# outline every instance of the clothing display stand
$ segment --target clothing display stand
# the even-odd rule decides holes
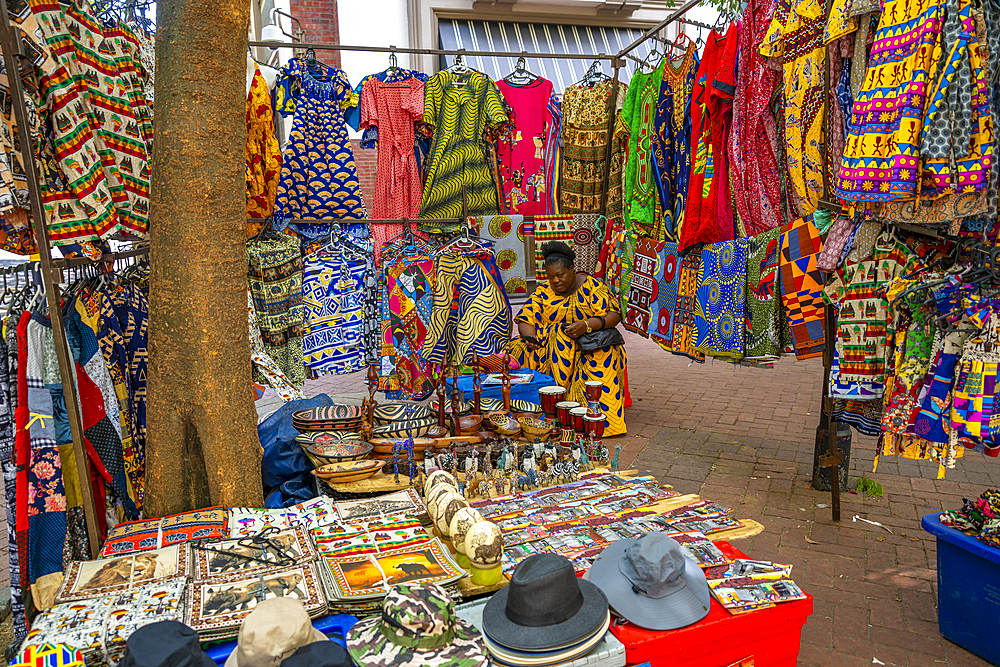
[[[83,423],[75,380],[75,362],[69,346],[62,315],[60,285],[64,281],[63,268],[92,264],[101,265],[125,258],[148,254],[148,248],[138,248],[121,253],[109,253],[96,260],[83,257],[53,260],[35,157],[30,139],[22,136],[19,146],[26,179],[31,213],[39,257],[39,270],[50,315],[67,416],[71,431],[91,557],[96,559],[100,548],[96,505],[92,487],[90,463],[84,446]],[[14,117],[19,133],[29,126],[20,72],[20,64],[25,55],[22,50],[19,30],[11,25],[6,3],[0,3],[0,45],[8,77]]]

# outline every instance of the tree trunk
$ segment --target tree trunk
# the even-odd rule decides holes
[[[151,255],[147,454],[145,516],[154,517],[213,505],[261,507],[263,503],[260,473],[262,451],[256,431],[256,413],[252,398],[250,354],[246,306],[247,268],[245,245],[245,73],[249,0],[158,0],[157,5],[155,104],[155,134],[151,173]]]

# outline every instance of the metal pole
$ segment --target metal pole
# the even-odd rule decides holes
[[[401,53],[421,55],[487,56],[513,58],[523,57],[528,58],[581,60],[593,61],[598,60],[612,60],[615,56],[607,55],[602,53],[595,55],[573,54],[534,53],[525,51],[517,52],[504,52],[458,49],[435,49],[423,48],[367,46],[295,42],[259,41],[249,41],[249,47],[267,47],[272,49],[285,48],[339,51],[352,51],[382,53]]]
[[[625,64],[623,60],[615,57],[612,61],[613,69],[613,76],[611,94],[611,98],[609,102],[609,116],[607,138],[605,153],[605,165],[602,185],[601,214],[607,216],[608,195],[610,183],[612,146],[616,123],[617,99],[619,88],[619,71]]]
[[[75,364],[69,347],[62,316],[60,291],[53,266],[45,213],[40,193],[37,168],[30,134],[18,60],[15,54],[20,54],[20,34],[10,24],[6,3],[0,3],[0,43],[8,77],[13,110],[20,139],[20,150],[26,178],[40,262],[40,272],[48,304],[67,415],[71,430],[91,556],[96,559],[100,547],[97,526],[97,511],[92,489],[89,461],[83,443],[83,428],[75,381]],[[73,474],[64,468],[63,475]]]
[[[700,4],[701,0],[689,0],[669,16],[654,27],[649,29],[632,43],[617,54],[617,58],[622,58],[636,48],[650,37],[657,33],[664,27],[676,20],[693,7]]]

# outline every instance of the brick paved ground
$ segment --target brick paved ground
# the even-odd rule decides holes
[[[758,519],[765,527],[763,534],[736,544],[752,556],[793,564],[793,576],[815,599],[815,610],[803,631],[799,665],[851,667],[881,663],[894,666],[987,665],[984,661],[940,637],[937,626],[935,541],[920,529],[920,516],[936,509],[960,507],[962,497],[977,496],[986,485],[1000,486],[1000,464],[980,455],[967,456],[942,480],[936,480],[937,464],[888,458],[872,473],[875,440],[853,434],[852,480],[862,474],[880,482],[886,491],[883,500],[845,495],[840,525],[831,522],[828,494],[810,490],[813,442],[819,413],[818,392],[823,370],[819,361],[782,360],[771,370],[741,368],[722,363],[695,364],[665,353],[648,341],[629,335],[627,341],[633,406],[626,413],[630,433],[622,438],[622,463],[654,474],[683,492],[693,492],[734,507],[740,517]],[[306,384],[307,395],[321,393],[356,402],[366,393],[363,373],[342,377],[326,377]],[[261,417],[276,409],[281,402],[270,390],[257,404]],[[894,533],[850,519],[857,515],[889,525]],[[6,559],[0,555],[0,585],[6,586]]]

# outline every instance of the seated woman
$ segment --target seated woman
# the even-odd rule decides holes
[[[577,275],[574,268],[575,252],[562,242],[549,242],[542,248],[548,282],[541,281],[515,319],[520,338],[511,342],[511,353],[521,365],[551,376],[568,391],[565,399],[587,404],[584,383],[591,380],[602,381],[605,387],[601,399],[601,408],[607,418],[604,436],[622,435],[626,432],[623,405],[624,374],[626,363],[625,347],[609,347],[586,354],[581,353],[576,341],[579,337],[591,331],[615,327],[621,320],[618,303],[603,283],[590,276]]]

